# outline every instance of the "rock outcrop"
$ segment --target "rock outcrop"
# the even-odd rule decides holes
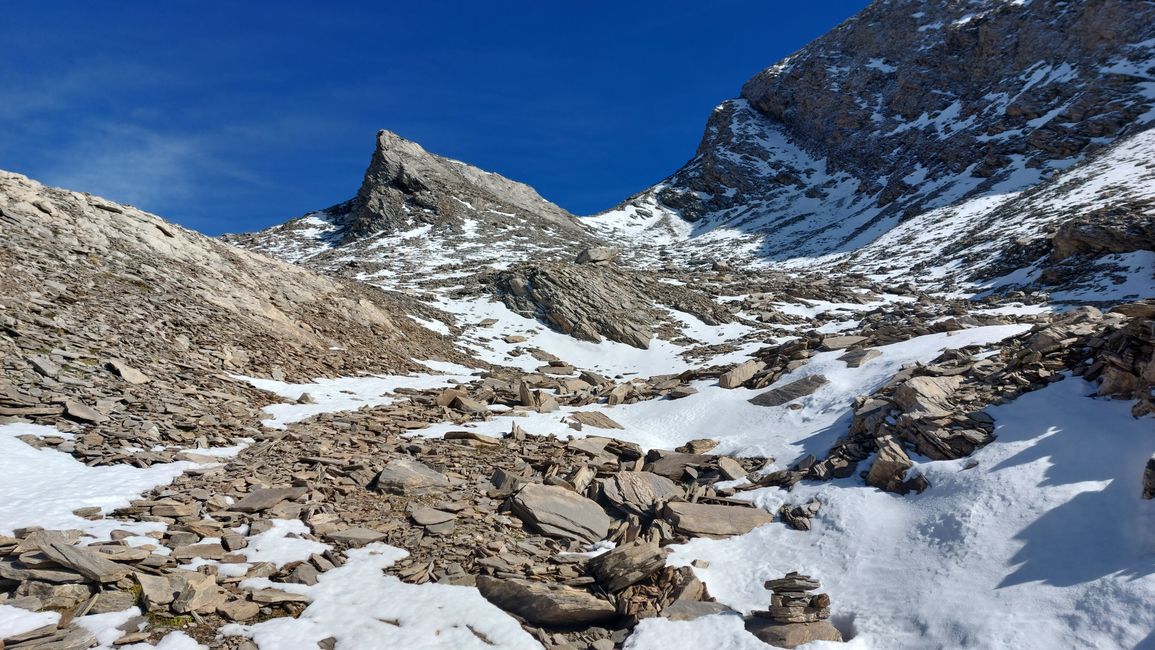
[[[663,326],[671,327],[674,319],[668,309],[685,312],[709,325],[731,322],[730,311],[702,292],[686,287],[664,283],[648,273],[600,264],[553,262],[520,264],[484,279],[511,310],[527,317],[539,318],[552,328],[582,340],[598,342],[604,338],[644,349]]]

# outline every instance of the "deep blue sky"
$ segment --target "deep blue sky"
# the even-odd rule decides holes
[[[437,152],[531,184],[549,199],[580,215],[602,210],[671,173],[692,155],[712,107],[737,93],[745,80],[861,9],[867,0],[662,2],[443,2],[270,3],[86,0],[82,2],[27,2],[6,4],[0,32],[0,167],[46,182],[131,203],[210,234],[258,229],[352,197],[358,187],[379,128],[389,128]]]

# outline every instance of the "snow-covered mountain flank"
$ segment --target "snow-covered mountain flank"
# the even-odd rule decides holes
[[[364,178],[350,200],[260,232],[212,240],[133,208],[0,171],[0,648],[15,649],[388,649],[418,647],[612,650],[807,648],[1147,648],[1155,633],[1155,128],[1155,1],[879,0],[820,39],[757,75],[712,114],[695,157],[667,179],[599,215],[578,219],[525,185],[435,154],[387,130],[378,133]]]
[[[876,2],[828,34],[746,82],[739,97],[715,108],[695,157],[671,177],[592,221],[603,234],[642,242],[655,239],[720,256],[788,260],[856,250],[921,213],[973,199],[1003,196],[1038,184],[1102,150],[1116,140],[1142,131],[1155,117],[1155,6],[1147,2],[911,1]]]

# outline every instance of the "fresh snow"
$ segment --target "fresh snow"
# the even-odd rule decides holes
[[[475,588],[428,583],[421,585],[406,584],[394,576],[387,576],[381,571],[407,555],[406,551],[376,542],[364,548],[346,551],[346,564],[322,574],[315,586],[276,583],[266,579],[248,579],[241,584],[255,588],[271,587],[306,595],[312,601],[298,618],[279,618],[252,625],[229,625],[222,630],[223,634],[250,637],[264,650],[288,650],[315,646],[329,636],[337,639],[338,647],[362,650],[385,650],[427,648],[444,648],[489,650],[502,649],[536,649],[541,647],[513,618],[484,599]]]
[[[649,448],[671,449],[695,438],[711,438],[720,441],[716,453],[777,458],[783,465],[806,453],[821,454],[847,429],[852,401],[859,395],[867,395],[886,383],[904,364],[931,361],[945,349],[993,343],[1029,330],[1029,324],[982,327],[948,333],[932,334],[877,348],[883,354],[858,368],[848,368],[839,358],[845,351],[817,353],[807,364],[783,377],[766,389],[722,389],[713,381],[693,382],[699,393],[677,400],[652,400],[619,406],[591,405],[581,408],[565,407],[553,413],[531,413],[515,418],[494,417],[488,421],[464,424],[441,423],[411,433],[423,437],[440,437],[449,431],[467,427],[476,432],[497,436],[509,431],[513,422],[532,435],[608,435]],[[800,399],[801,409],[756,406],[747,402],[753,396],[812,374],[823,374],[830,382],[811,395]],[[571,412],[600,410],[624,427],[610,431],[585,426],[580,433],[568,427],[567,417]]]
[[[99,507],[105,513],[127,505],[141,494],[159,486],[168,484],[185,471],[197,465],[186,461],[153,465],[147,468],[137,468],[129,465],[87,466],[69,455],[49,448],[37,449],[18,439],[21,435],[69,437],[53,427],[19,423],[0,425],[0,511],[0,535],[12,535],[15,528],[40,526],[51,529],[78,529],[97,538],[107,539],[112,530],[119,528],[141,533],[164,528],[159,524],[136,523],[107,519],[88,520],[74,515],[73,511],[80,508]]]
[[[467,382],[474,378],[466,374],[473,370],[454,364],[438,366],[442,368],[452,368],[451,372],[464,372],[464,374],[447,374],[437,375],[422,373],[410,375],[375,375],[356,377],[324,378],[305,384],[295,384],[287,382],[236,375],[231,375],[235,379],[246,382],[256,388],[294,401],[290,403],[278,403],[267,406],[262,410],[270,416],[261,422],[268,428],[283,429],[288,425],[319,414],[355,410],[367,406],[379,406],[391,404],[396,398],[393,392],[400,388],[424,389],[445,387],[456,382]],[[304,393],[313,398],[311,403],[295,403]],[[426,366],[445,362],[423,362]]]
[[[855,637],[849,645],[815,644],[814,648],[974,648],[1145,647],[1155,641],[1155,546],[1150,535],[1155,515],[1140,498],[1142,468],[1155,441],[1149,421],[1131,418],[1129,402],[1092,399],[1093,384],[1072,377],[988,411],[997,421],[997,440],[965,460],[919,463],[932,488],[920,495],[899,496],[863,486],[859,478],[798,486],[790,493],[768,488],[747,495],[773,512],[783,500],[796,504],[817,497],[824,505],[807,533],[775,523],[727,540],[697,539],[675,548],[669,564],[688,567],[694,560],[708,560],[709,567],[694,569],[718,600],[742,612],[765,607],[769,597],[761,583],[795,569],[816,576],[833,598],[833,623]],[[631,648],[678,647],[676,639],[718,633],[727,623],[703,618],[686,627],[657,622],[640,627]]]

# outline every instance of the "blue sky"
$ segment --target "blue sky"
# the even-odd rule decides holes
[[[531,184],[546,197],[580,215],[606,208],[668,175],[692,155],[712,106],[737,94],[744,80],[815,38],[865,6],[867,0],[663,2],[409,2],[274,2],[81,2],[31,2],[6,5],[0,35],[0,168],[23,173],[46,183],[99,194],[146,209],[209,234],[255,230],[352,197],[358,187],[378,130],[384,127],[421,143],[425,148]]]

